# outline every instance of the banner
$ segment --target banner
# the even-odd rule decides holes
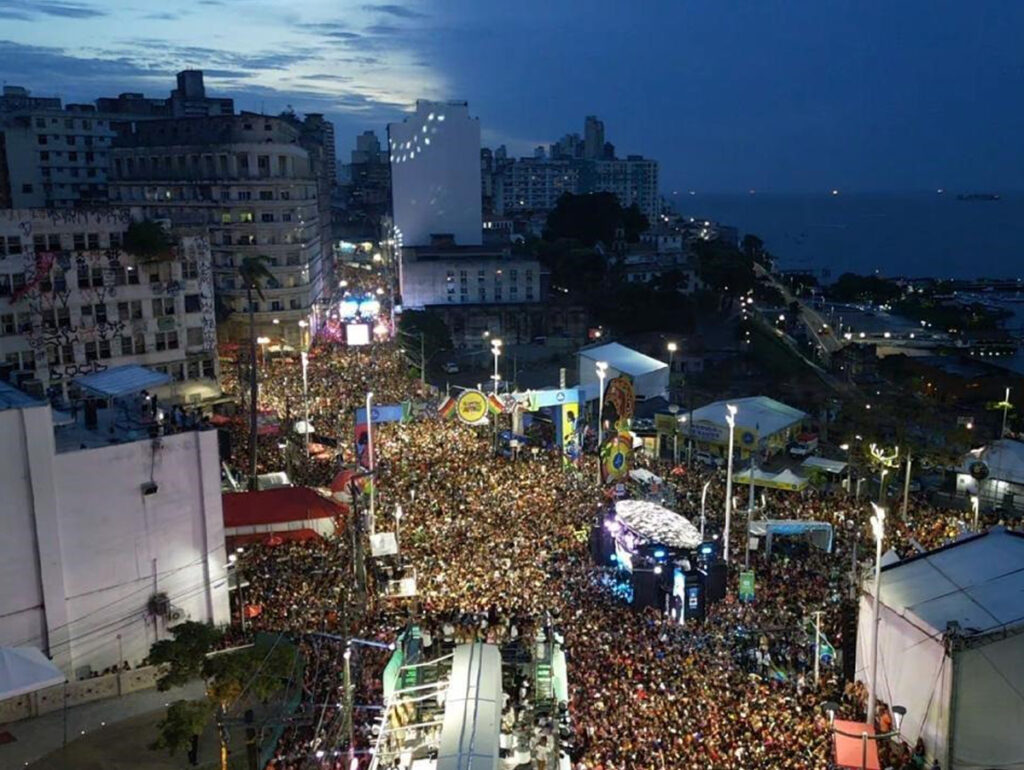
[[[373,423],[398,422],[402,422],[407,414],[405,406],[401,404],[396,405],[389,405],[371,406],[371,415]],[[366,411],[365,407],[356,408],[355,419],[356,425],[362,425],[366,424]]]
[[[755,594],[755,573],[752,571],[744,571],[739,574],[739,589],[738,593],[740,601],[753,601]]]
[[[609,380],[604,396],[604,404],[607,409],[608,404],[614,408],[616,415],[615,428],[621,433],[628,432],[630,422],[634,414],[635,404],[635,394],[632,382],[624,374]],[[603,419],[603,415],[599,416]]]
[[[475,425],[485,422],[489,409],[489,402],[487,398],[480,390],[466,390],[459,395],[456,401],[456,413],[460,420],[465,423]]]
[[[456,399],[448,396],[441,403],[438,408],[438,415],[442,418],[447,418],[454,413],[456,406]]]

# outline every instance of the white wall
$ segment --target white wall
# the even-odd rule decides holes
[[[401,123],[388,124],[394,224],[401,232],[404,246],[430,246],[430,234],[451,233],[458,245],[478,245],[482,243],[482,201],[480,174],[480,127],[478,118],[470,118],[467,103],[417,102],[416,111]]]
[[[0,486],[3,490],[2,514],[5,536],[0,541],[0,617],[0,645],[29,644],[40,646],[71,676],[85,664],[99,670],[125,659],[136,666],[156,639],[167,635],[166,621],[149,618],[145,605],[155,591],[167,592],[172,604],[185,610],[191,619],[227,623],[229,615],[216,431],[192,432],[163,437],[155,450],[150,440],[54,455],[49,406],[0,411]],[[154,495],[142,495],[142,484],[151,477],[159,488]],[[34,419],[26,433],[26,415]]]
[[[938,757],[944,768],[950,715],[949,710],[952,687],[950,659],[946,656],[941,636],[935,637],[931,629],[917,627],[882,604],[879,625],[877,699],[890,705],[903,705],[907,710],[902,727],[902,739],[913,746],[919,738],[923,738],[930,758]],[[859,606],[855,679],[868,684],[870,680],[871,630],[873,619],[873,604],[871,596],[862,593]]]
[[[540,301],[540,263],[535,260],[507,260],[462,258],[446,260],[405,261],[402,284],[402,299],[405,306],[411,308],[435,305],[531,303]],[[479,282],[480,270],[484,270],[484,282]],[[466,272],[466,282],[462,282],[462,272]],[[484,289],[484,297],[480,295],[480,288]]]

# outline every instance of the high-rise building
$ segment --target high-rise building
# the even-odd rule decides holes
[[[319,301],[323,291],[323,248],[319,212],[318,186],[323,176],[307,149],[300,145],[301,131],[288,119],[243,112],[239,115],[140,121],[117,140],[111,170],[110,197],[116,204],[140,208],[149,219],[166,219],[177,225],[193,225],[209,227],[216,297],[222,308],[232,314],[219,332],[227,340],[249,339],[246,290],[238,270],[245,257],[265,256],[272,277],[263,288],[263,298],[253,297],[257,333],[294,346],[307,337],[299,323],[315,328],[319,320]]]
[[[652,222],[660,212],[660,198],[658,186],[658,162],[638,155],[630,155],[625,159],[597,160],[586,170],[584,188],[589,192],[611,192],[616,195],[621,206],[626,207],[636,205]]]
[[[347,167],[347,203],[350,213],[360,213],[368,220],[376,220],[387,211],[390,201],[391,168],[387,152],[383,151],[377,135],[370,129],[356,137],[356,148],[350,153],[350,163]]]
[[[549,211],[554,208],[560,196],[565,193],[577,194],[579,190],[579,165],[568,159],[555,160],[549,159],[524,158],[507,166],[498,176],[498,183],[494,187],[494,210],[497,215],[507,215],[514,212]]]
[[[174,248],[164,255],[142,257],[123,248],[132,219],[126,209],[58,211],[9,209],[0,211],[0,361],[30,375],[39,396],[66,397],[72,378],[126,364],[142,364],[170,375],[176,400],[194,401],[219,395],[213,286],[209,243],[206,234],[186,231],[169,234]]]
[[[603,157],[605,142],[605,136],[604,123],[595,116],[592,115],[585,118],[584,132],[583,155],[586,159],[594,160]]]
[[[114,134],[110,121],[89,105],[69,105],[65,108],[30,107],[0,115],[0,131],[3,135],[3,157],[0,161],[0,198],[9,208],[65,208],[83,205],[105,205],[107,198],[107,173],[110,147]]]
[[[414,113],[401,122],[388,125],[388,145],[392,179],[392,201],[394,225],[405,246],[425,246],[431,244],[433,235],[451,236],[460,247],[482,244],[482,215],[480,161],[480,125],[478,119],[470,117],[467,102],[432,102],[419,100]]]

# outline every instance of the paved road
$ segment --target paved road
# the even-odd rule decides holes
[[[12,723],[2,727],[16,738],[15,742],[0,746],[0,769],[9,770],[25,767],[41,770],[135,770],[143,768],[186,768],[188,764],[184,754],[171,759],[163,752],[148,751],[147,745],[156,738],[156,724],[165,714],[165,704],[175,700],[202,697],[203,683],[197,682],[162,693],[154,689],[142,691],[121,697],[97,701],[68,709],[66,714],[68,743],[65,748],[65,712],[57,711],[35,718]],[[216,758],[217,740],[212,729],[203,738],[200,759]]]
[[[755,264],[755,273],[760,277],[765,277],[783,296],[787,304],[796,301],[800,308],[800,318],[812,339],[826,352],[826,358],[844,346],[844,341],[836,337],[834,333],[820,334],[818,330],[828,323],[822,315],[796,298],[785,285],[780,282],[772,275],[759,265]]]

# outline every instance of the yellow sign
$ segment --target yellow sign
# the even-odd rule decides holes
[[[458,398],[456,402],[456,413],[463,422],[470,424],[477,424],[485,421],[488,410],[488,402],[486,396],[478,390],[465,390]]]

